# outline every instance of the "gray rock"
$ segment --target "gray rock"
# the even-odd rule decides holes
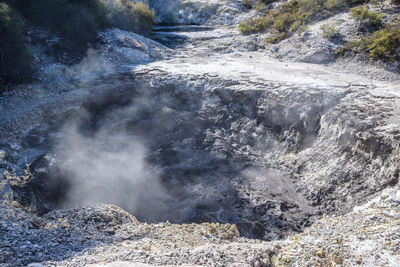
[[[7,152],[4,150],[0,150],[0,160],[5,160],[7,156]]]
[[[328,63],[334,61],[336,58],[336,51],[328,48],[324,48],[319,51],[316,51],[311,54],[305,56],[301,61],[306,63],[319,64]]]

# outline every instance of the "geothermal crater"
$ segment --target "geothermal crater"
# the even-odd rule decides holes
[[[74,112],[74,116],[62,124],[57,135],[54,149],[32,165],[36,170],[36,176],[33,182],[41,203],[40,210],[45,213],[51,202],[53,207],[70,207],[102,202],[116,204],[135,214],[139,220],[149,222],[160,222],[168,220],[173,223],[206,222],[236,223],[242,235],[254,238],[272,239],[282,237],[288,233],[301,230],[312,222],[318,212],[318,207],[313,207],[303,194],[299,185],[293,178],[293,172],[274,158],[288,151],[300,149],[315,138],[319,129],[319,117],[308,118],[314,123],[306,130],[302,121],[295,119],[297,111],[293,111],[293,124],[274,118],[275,122],[270,121],[263,115],[264,101],[268,101],[269,95],[259,90],[240,91],[221,88],[206,90],[202,87],[209,85],[207,80],[200,84],[168,83],[160,82],[160,86],[151,87],[149,83],[139,82],[126,90],[123,103],[118,99],[111,99],[105,96],[106,101],[88,103]],[[290,130],[298,139],[293,143],[286,141],[283,133]]]
[[[32,203],[41,214],[55,209],[82,206],[103,202],[117,205],[132,213],[141,221],[152,223],[169,221],[174,223],[207,222],[231,223],[236,224],[242,236],[267,240],[278,239],[309,226],[324,213],[342,214],[371,197],[379,190],[398,181],[399,171],[392,164],[382,171],[382,156],[398,161],[392,141],[383,137],[386,133],[376,131],[391,113],[390,109],[384,109],[381,105],[396,104],[389,96],[386,103],[379,102],[383,97],[371,95],[359,87],[374,88],[378,85],[356,83],[353,77],[336,76],[306,68],[307,79],[303,77],[296,66],[289,68],[280,63],[269,64],[265,59],[254,60],[251,53],[216,57],[212,61],[184,56],[173,60],[156,62],[136,68],[132,73],[123,73],[124,86],[111,87],[101,95],[69,110],[54,125],[46,138],[46,153],[30,165],[35,177],[24,188],[15,188],[21,193],[20,200],[28,205]],[[200,35],[199,39],[204,40],[204,31],[214,31],[210,28],[177,26],[168,26],[156,36],[168,35],[168,44],[178,35],[178,43],[183,55],[189,53],[181,43],[181,35]],[[365,114],[366,107],[371,114],[379,109],[380,115],[372,122]],[[39,130],[33,128],[25,140],[34,140]],[[379,172],[379,180],[368,179]],[[258,65],[259,73],[254,71],[253,64]],[[378,159],[370,165],[370,157]]]
[[[251,11],[243,9],[242,1],[182,1],[149,1],[159,13],[170,3],[167,14],[157,14],[164,26],[156,26],[152,39],[117,29],[109,29],[99,34],[99,42],[80,63],[71,66],[55,63],[37,49],[35,55],[44,63],[38,81],[0,96],[0,172],[15,168],[22,175],[26,162],[32,175],[17,183],[5,174],[0,181],[0,193],[7,196],[0,208],[0,260],[15,266],[38,262],[48,266],[78,266],[125,262],[136,267],[136,262],[161,265],[252,266],[330,266],[334,264],[376,266],[397,266],[399,251],[399,195],[398,186],[400,171],[400,97],[398,84],[378,81],[355,75],[341,73],[327,66],[273,60],[261,50],[264,36],[258,34],[245,36],[238,33],[236,24]],[[208,25],[172,25],[176,23],[202,24]]]

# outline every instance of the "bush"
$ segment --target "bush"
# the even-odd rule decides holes
[[[281,33],[275,34],[271,36],[268,37],[264,40],[266,44],[274,44],[278,43],[283,40],[288,36],[285,35],[287,34],[283,32]]]
[[[268,27],[269,22],[265,17],[263,18],[252,18],[244,22],[241,22],[238,27],[239,31],[243,34],[249,34],[263,31],[264,30]]]
[[[332,40],[336,40],[340,38],[340,34],[336,28],[335,30],[335,27],[325,24],[320,27],[320,28],[322,32],[323,37],[328,39],[332,41]]]
[[[115,27],[136,32],[136,33],[147,34],[151,33],[155,17],[154,12],[149,9],[145,4],[141,3],[136,3],[126,0],[104,0],[107,16],[112,26]]]
[[[267,5],[268,4],[279,1],[277,0],[259,0],[259,2],[263,2],[262,3]]]
[[[348,5],[347,1],[343,0],[327,0],[323,6],[329,10],[342,10],[348,6]]]
[[[244,7],[249,9],[252,8],[252,0],[242,0],[242,3]]]
[[[17,81],[24,82],[30,80],[32,77],[32,70],[30,66],[31,58],[25,46],[24,37],[24,23],[21,17],[16,13],[5,3],[0,3],[0,87],[0,91],[4,90],[6,84],[12,83]]]
[[[289,31],[289,29],[296,19],[299,7],[297,1],[293,1],[281,5],[280,9],[274,10],[269,10],[266,15],[262,18],[255,19],[251,18],[240,23],[239,26],[239,30],[244,34],[259,32],[269,29],[274,33],[278,34],[284,31]]]
[[[150,33],[155,16],[153,12],[143,3],[136,3],[129,0],[6,0],[15,8],[31,23],[59,33],[67,39],[78,45],[84,45],[95,40],[97,36],[97,32],[107,27],[118,27],[139,33]]]
[[[294,0],[282,4],[278,9],[268,10],[263,18],[259,18],[257,19],[251,18],[240,23],[239,30],[244,34],[259,32],[268,30],[273,34],[277,35],[276,38],[270,37],[266,42],[276,42],[285,38],[289,37],[293,32],[305,30],[308,24],[315,20],[321,20],[333,15],[354,5],[367,2],[367,0]]]
[[[373,59],[380,59],[386,61],[395,61],[400,59],[400,23],[394,23],[396,24],[391,24],[384,29],[376,32],[369,38],[369,43],[368,48],[370,57]]]
[[[370,10],[366,7],[357,7],[350,9],[350,13],[353,18],[359,23],[359,30],[363,32],[369,32],[374,31],[378,29],[382,26],[382,21],[383,15],[378,13],[369,11]]]
[[[146,5],[142,3],[138,3],[128,2],[125,7],[126,11],[125,11],[128,17],[130,22],[130,27],[127,29],[138,33],[149,33],[152,31],[152,27],[155,17],[155,16],[154,12],[149,9]]]
[[[80,1],[76,0],[38,0],[34,1],[30,0],[22,0],[18,1],[11,1],[17,10],[31,23],[59,33],[68,40],[79,46],[84,46],[87,42],[91,42],[96,39],[98,30],[104,29],[109,24],[105,15],[105,10],[103,2],[100,0],[84,0]]]
[[[379,60],[387,62],[392,62],[400,60],[400,22],[396,22],[388,25],[382,29],[375,32],[369,36],[363,38],[359,40],[353,41],[346,43],[344,47],[342,47],[338,53],[342,54],[342,55],[349,51],[356,53],[364,53],[368,54],[371,60]]]
[[[143,3],[136,3],[129,0],[5,0],[0,2],[0,86],[9,83],[30,80],[32,76],[31,59],[25,45],[24,20],[30,24],[58,33],[66,45],[64,50],[79,58],[87,48],[86,44],[92,42],[96,41],[98,31],[110,27],[117,27],[143,34],[151,33],[153,23],[155,16],[153,12]]]

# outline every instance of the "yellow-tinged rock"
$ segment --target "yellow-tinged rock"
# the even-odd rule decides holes
[[[325,257],[325,253],[324,250],[320,249],[322,250],[318,250],[316,253],[316,255],[320,258],[324,258]]]

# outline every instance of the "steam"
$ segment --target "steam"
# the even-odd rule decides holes
[[[198,168],[207,165],[211,158],[205,151],[192,152],[193,138],[187,138],[196,128],[185,126],[185,121],[176,120],[178,115],[170,106],[179,104],[168,93],[155,95],[143,88],[136,88],[136,93],[129,105],[112,108],[99,108],[101,114],[79,111],[80,116],[65,124],[58,134],[54,160],[50,169],[69,185],[64,191],[67,195],[62,204],[63,209],[101,203],[115,204],[130,212],[140,220],[148,222],[170,221],[177,223],[190,221],[197,213],[197,206],[214,206],[221,201],[222,193],[230,189],[225,180],[215,179],[215,175],[201,176],[185,174],[185,169]],[[172,141],[174,142],[173,149],[164,151],[162,147]],[[173,139],[167,137],[171,132],[175,133]],[[177,138],[177,132],[184,135]]]
[[[114,204],[129,210],[139,217],[144,217],[149,221],[158,221],[167,211],[166,202],[168,202],[169,196],[165,189],[161,185],[157,169],[149,165],[145,159],[147,152],[141,140],[137,137],[129,135],[125,132],[118,132],[110,133],[110,129],[103,129],[91,135],[84,134],[79,130],[78,122],[67,124],[60,133],[60,145],[56,151],[58,160],[56,167],[67,179],[70,185],[65,203],[65,207],[73,207],[98,203],[105,203]]]

